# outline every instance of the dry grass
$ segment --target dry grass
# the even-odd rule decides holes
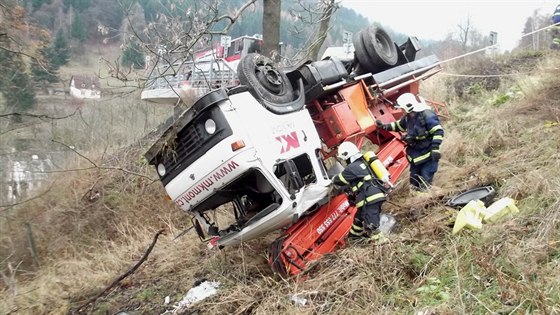
[[[390,198],[400,206],[385,204],[385,211],[395,214],[401,223],[400,233],[392,236],[391,243],[382,247],[362,246],[347,248],[322,259],[318,267],[304,279],[285,281],[274,276],[266,263],[266,247],[277,235],[211,254],[191,233],[175,242],[171,241],[185,221],[174,207],[161,201],[163,191],[160,184],[117,171],[96,169],[61,178],[65,185],[54,187],[52,192],[36,202],[27,204],[13,220],[7,234],[2,234],[2,249],[11,249],[12,268],[20,261],[18,277],[7,277],[0,295],[0,312],[15,312],[23,314],[64,313],[101,289],[139,259],[156,230],[164,226],[169,233],[160,240],[148,261],[134,274],[97,303],[92,313],[101,314],[125,310],[151,314],[163,313],[169,306],[162,305],[165,297],[170,295],[172,303],[178,301],[197,280],[205,278],[222,282],[219,294],[183,312],[197,312],[204,314],[404,314],[484,314],[495,313],[510,314],[527,313],[552,314],[560,312],[560,278],[557,271],[560,260],[560,152],[559,126],[545,127],[544,120],[556,120],[560,114],[557,94],[560,78],[554,75],[560,65],[559,56],[553,55],[542,60],[531,77],[501,83],[499,90],[459,99],[443,90],[445,78],[435,76],[425,84],[423,94],[430,98],[447,100],[452,117],[445,123],[446,135],[442,148],[443,158],[435,183],[437,187],[427,196],[410,198],[405,181]],[[452,194],[482,185],[493,185],[501,197],[509,196],[518,200],[521,214],[492,225],[485,225],[481,231],[462,231],[458,236],[451,236],[451,224],[456,211],[443,205]],[[31,222],[38,242],[42,266],[35,271],[18,234],[23,221]],[[133,171],[155,177],[154,172],[138,159],[141,150],[128,149],[110,160]],[[496,106],[490,100],[509,89],[509,85],[520,86],[523,96]],[[294,293],[307,299],[306,306],[298,306],[289,300]],[[89,202],[91,186],[100,194],[98,199]],[[6,260],[0,266],[7,276],[8,270]]]

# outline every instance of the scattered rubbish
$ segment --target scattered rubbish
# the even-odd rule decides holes
[[[495,197],[496,193],[493,187],[489,186],[481,187],[471,189],[456,196],[447,202],[447,205],[453,207],[463,207],[469,203],[469,202],[474,200],[478,200],[483,201],[484,205],[488,205]]]
[[[164,300],[164,304],[166,305],[170,303],[170,296],[166,296]]]
[[[214,281],[202,281],[199,285],[192,288],[188,291],[181,301],[179,301],[177,306],[180,308],[188,307],[207,298],[216,294],[218,289],[220,285],[220,282]]]
[[[300,295],[297,294],[295,295],[290,296],[290,300],[295,304],[299,306],[305,306],[307,303],[307,299],[303,297]]]
[[[485,209],[483,201],[477,200],[472,200],[460,210],[455,221],[452,233],[454,235],[458,232],[465,227],[473,229],[480,229],[482,226],[482,213]]]
[[[485,209],[483,219],[484,223],[491,223],[495,222],[501,218],[508,214],[518,213],[519,211],[515,204],[515,200],[508,197],[506,197],[497,201]]]
[[[386,235],[390,234],[391,232],[394,228],[396,224],[396,220],[392,215],[384,213],[381,213],[380,218],[379,230],[382,232]]]
[[[290,296],[290,300],[296,305],[302,307],[307,305],[309,296],[312,296],[318,294],[318,291],[304,291]]]
[[[551,127],[560,125],[560,122],[548,121],[546,121],[544,125],[546,126],[544,127]]]
[[[472,229],[479,229],[482,227],[482,223],[493,223],[497,221],[508,214],[518,213],[519,211],[515,204],[515,200],[508,197],[505,197],[495,202],[488,207],[485,207],[484,203],[480,200],[472,200],[459,211],[456,218],[452,233],[454,235],[456,234],[465,227]]]

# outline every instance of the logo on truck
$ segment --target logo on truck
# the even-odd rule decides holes
[[[281,149],[280,154],[290,151],[293,147],[294,149],[300,147],[299,139],[298,138],[297,133],[298,132],[294,131],[290,133],[276,137],[276,140],[280,142],[282,144],[282,148]]]
[[[212,174],[208,176],[199,182],[189,190],[178,198],[175,202],[177,206],[182,206],[186,204],[190,204],[190,201],[200,194],[204,191],[209,191],[210,187],[214,186],[215,184],[219,182],[239,166],[235,161],[230,161],[228,164],[223,166]]]

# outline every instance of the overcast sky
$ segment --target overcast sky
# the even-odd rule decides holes
[[[437,40],[444,39],[447,34],[458,30],[457,25],[462,24],[470,17],[471,25],[480,32],[485,35],[492,31],[498,32],[498,39],[501,50],[511,50],[517,43],[522,33],[527,17],[531,16],[535,10],[540,10],[540,14],[552,15],[556,5],[560,4],[560,0],[556,1],[546,0],[512,0],[508,1],[500,0],[472,0],[468,1],[460,0],[431,0],[427,1],[419,0],[340,0],[343,6],[353,9],[362,15],[394,30],[409,35],[414,35],[421,39],[433,39]]]

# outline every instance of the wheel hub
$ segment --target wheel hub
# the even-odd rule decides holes
[[[279,72],[273,67],[269,65],[263,65],[257,67],[257,77],[259,81],[264,87],[273,92],[278,93],[280,92],[283,84],[282,78]]]

